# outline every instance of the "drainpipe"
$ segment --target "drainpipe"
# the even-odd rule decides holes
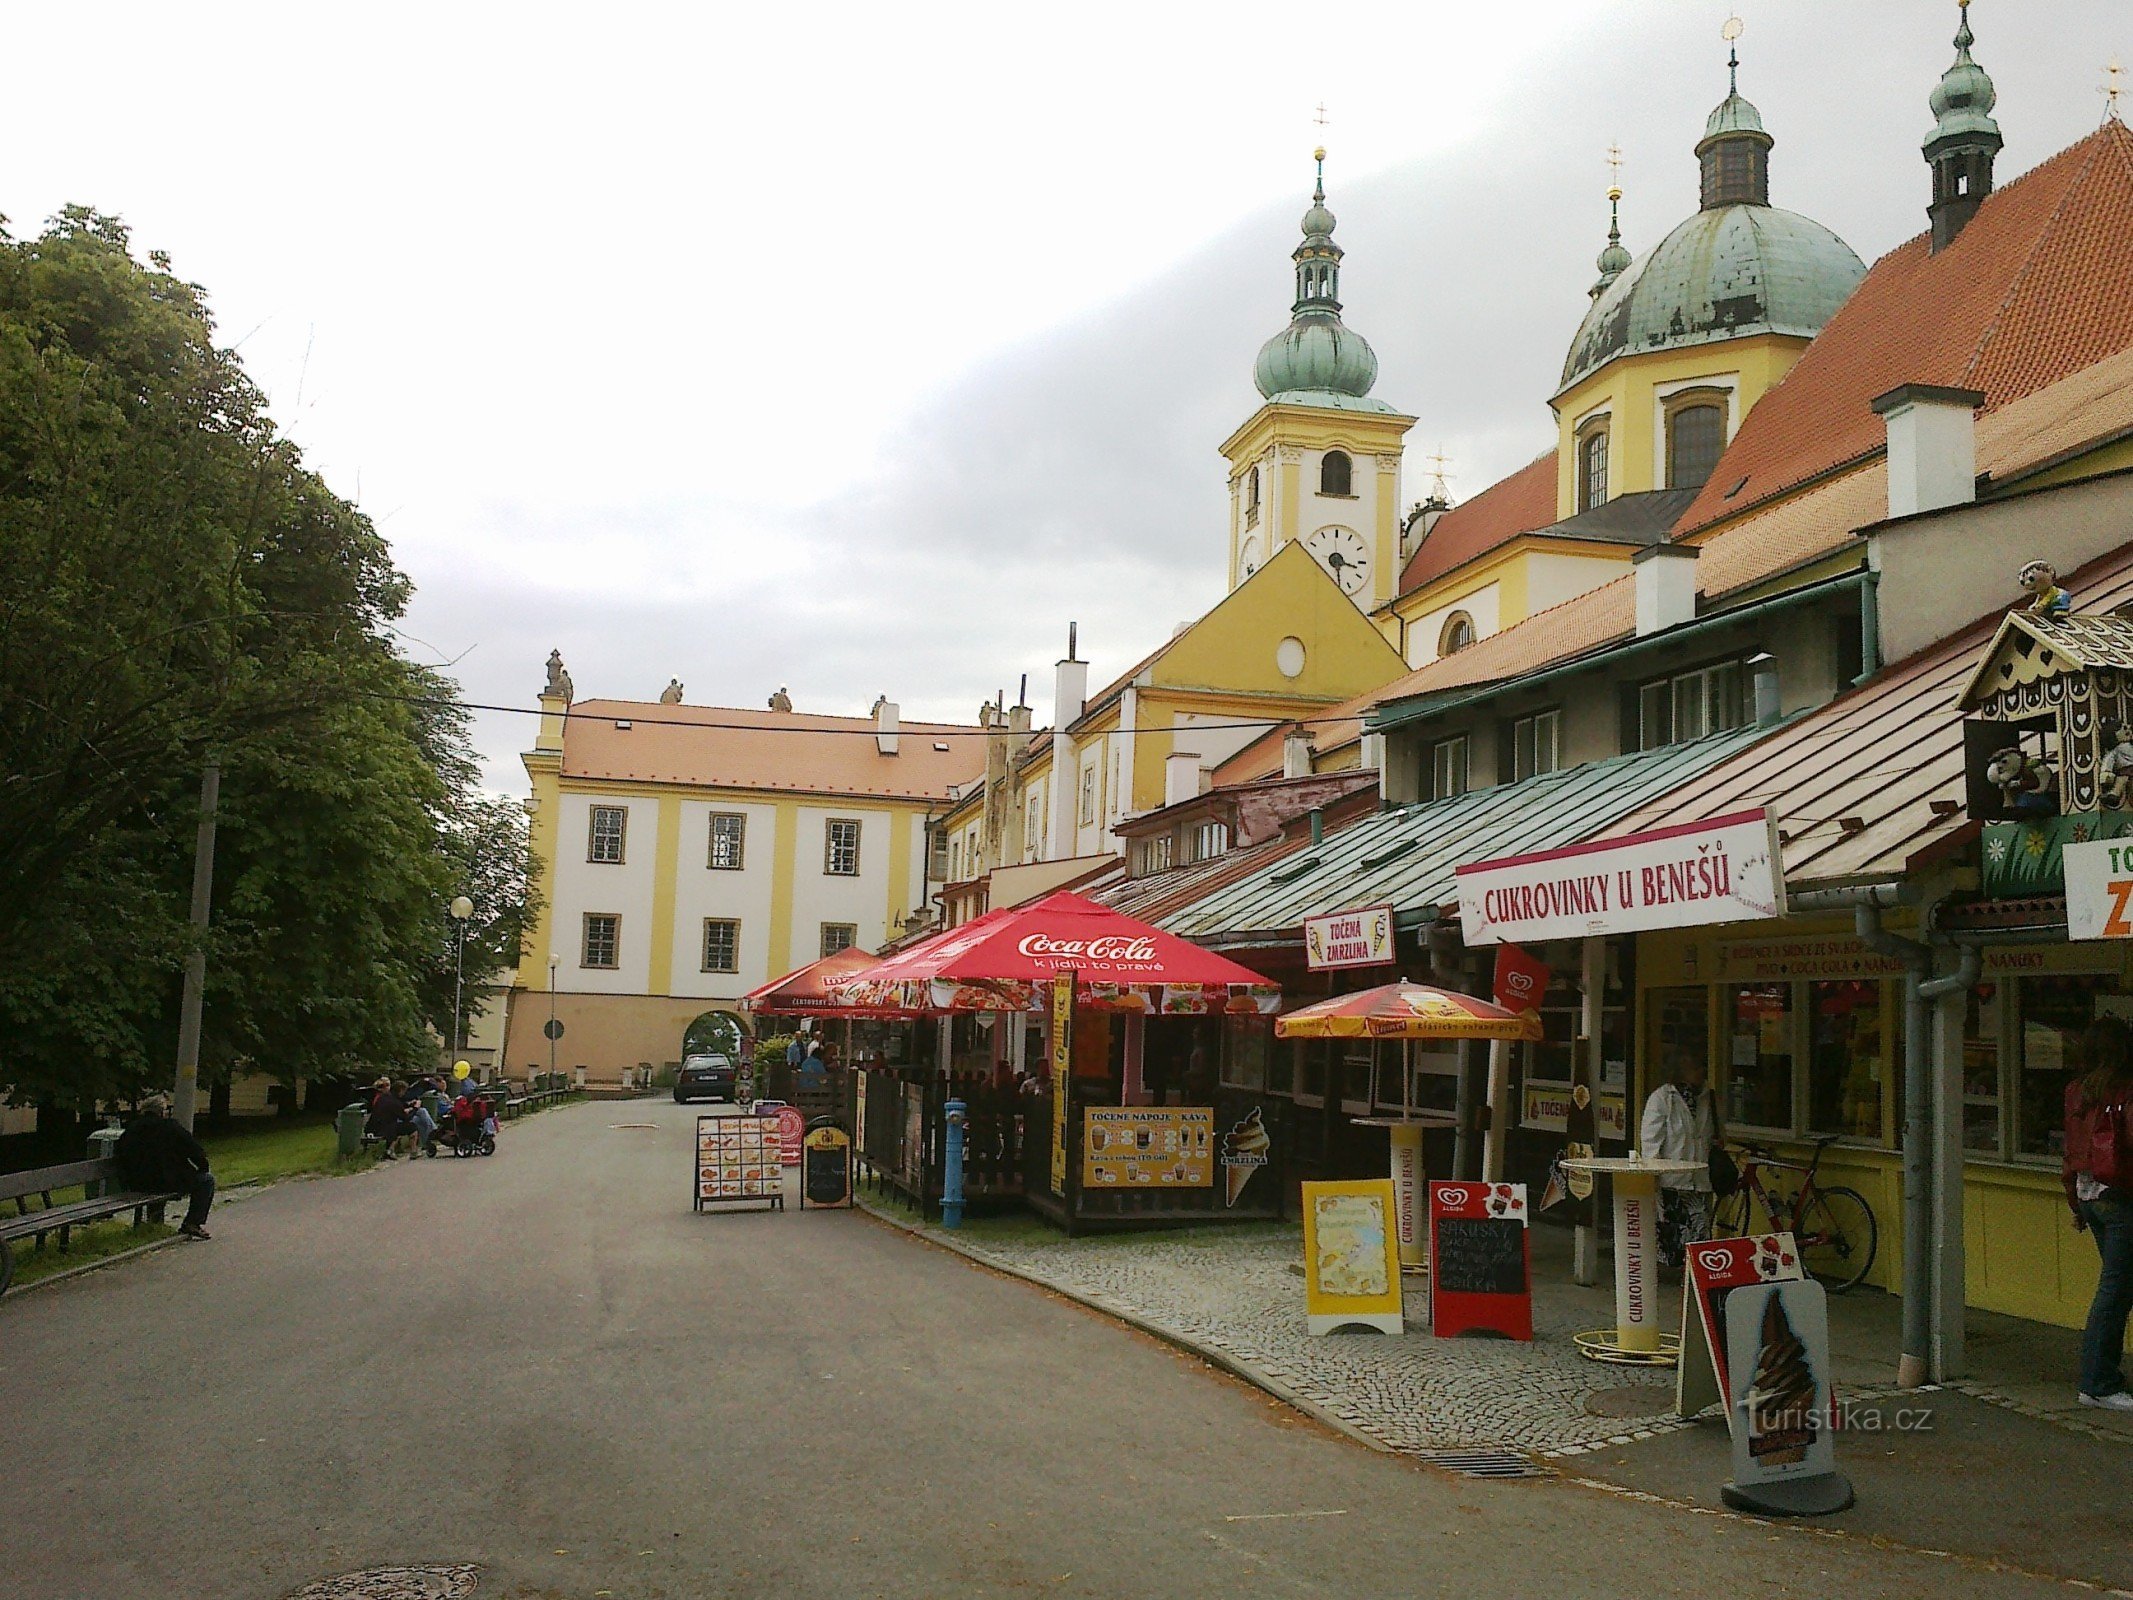
[[[1878,607],[1878,589],[1881,573],[1870,568],[1864,575],[1865,580],[1859,591],[1861,634],[1861,670],[1854,683],[1864,683],[1876,673],[1881,665]]]
[[[1931,1339],[1933,1178],[1932,1091],[1935,1067],[1925,984],[1932,979],[1933,954],[1928,944],[1889,933],[1882,925],[1882,901],[1870,895],[1855,908],[1856,936],[1869,950],[1904,962],[1905,1044],[1903,1183],[1902,1339],[1897,1381],[1901,1388],[1916,1388],[1929,1380]],[[1929,928],[1938,899],[1922,908],[1921,927]]]
[[[1962,997],[1976,982],[1982,966],[1982,948],[1972,942],[1958,946],[1956,971],[1921,983],[1918,991],[1933,1013],[1935,1057],[1932,1091],[1933,1159],[1931,1368],[1933,1381],[1944,1382],[1961,1375],[1965,1364],[1966,1257],[1964,1231],[1964,1155],[1961,1138]],[[1930,949],[1947,949],[1949,941],[1937,934],[1929,917],[1923,926]]]

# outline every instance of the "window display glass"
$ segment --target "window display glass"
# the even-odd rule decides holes
[[[1884,1137],[1883,1094],[1888,1050],[1883,983],[1876,978],[1809,984],[1810,1050],[1808,1092],[1808,1131],[1879,1142]]]
[[[2021,978],[2018,993],[2020,1046],[2015,1101],[2015,1149],[2022,1156],[2058,1158],[2063,1150],[2064,1088],[2077,1069],[2079,1037],[2095,1017],[2107,1014],[2126,1015],[2123,985],[2116,975],[2064,974]]]
[[[2000,1012],[1999,987],[1989,981],[1975,986],[1964,995],[1963,1064],[1963,1147],[1967,1151],[1983,1155],[1998,1155],[2001,1150]]]
[[[1793,988],[1791,984],[1733,985],[1723,989],[1728,1049],[1723,1078],[1727,1125],[1787,1130],[1792,1127],[1792,1089],[1794,1062]]]
[[[1225,1016],[1223,1020],[1222,1058],[1224,1084],[1256,1091],[1266,1087],[1269,1048],[1272,1042],[1272,1019],[1254,1016]]]

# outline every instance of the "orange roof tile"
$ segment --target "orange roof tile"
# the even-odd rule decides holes
[[[1212,770],[1210,786],[1217,789],[1281,774],[1284,764],[1284,745],[1287,729],[1302,724],[1311,735],[1314,751],[1321,757],[1356,741],[1363,734],[1362,713],[1382,699],[1383,690],[1374,690],[1312,712],[1307,718],[1289,719],[1259,736]]]
[[[1525,532],[1545,527],[1556,521],[1557,471],[1553,449],[1440,517],[1409,560],[1399,579],[1398,592],[1402,594],[1433,580]]]
[[[1923,233],[1879,260],[1782,381],[1752,409],[1678,529],[1688,535],[1883,447],[1885,429],[1868,402],[1905,382],[1967,387],[1984,391],[1989,412],[2133,345],[2133,130],[2114,121],[1989,196],[1954,243],[1935,255]]]
[[[563,777],[873,797],[943,799],[953,786],[982,776],[986,749],[979,729],[965,725],[901,722],[898,755],[879,753],[872,718],[609,700],[584,700],[573,704],[564,730]]]

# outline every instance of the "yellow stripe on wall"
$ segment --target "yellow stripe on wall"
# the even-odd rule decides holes
[[[648,990],[655,995],[671,994],[675,927],[681,803],[679,795],[664,795],[658,800],[657,813]]]
[[[771,914],[768,945],[769,971],[774,978],[792,970],[791,950],[798,822],[796,802],[784,800],[777,803],[774,828],[775,842],[771,895]]]
[[[888,814],[889,842],[889,878],[884,925],[884,938],[892,936],[898,920],[909,907],[912,821],[910,812],[897,811]]]

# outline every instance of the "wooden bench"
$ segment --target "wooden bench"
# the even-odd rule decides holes
[[[186,1198],[179,1192],[152,1193],[127,1190],[116,1159],[92,1159],[0,1176],[0,1208],[12,1202],[13,1214],[0,1209],[0,1294],[4,1294],[13,1277],[12,1241],[27,1237],[41,1250],[48,1235],[57,1234],[61,1252],[67,1250],[73,1228],[132,1211],[136,1228],[145,1224],[151,1211],[159,1213],[166,1204]],[[86,1199],[54,1204],[54,1193],[81,1185]]]

